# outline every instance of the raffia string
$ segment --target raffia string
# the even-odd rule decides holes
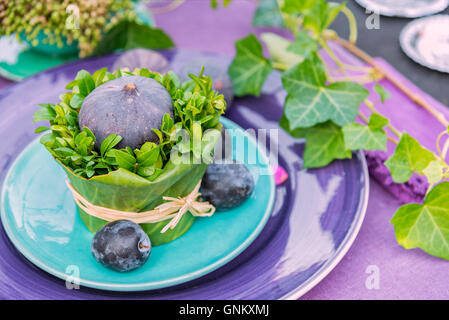
[[[199,190],[201,184],[201,180],[188,196],[176,198],[163,196],[163,200],[168,201],[158,206],[152,210],[143,212],[131,212],[116,210],[95,205],[91,203],[75,190],[69,181],[65,182],[71,191],[78,206],[89,215],[108,221],[112,221],[124,219],[132,221],[136,223],[154,223],[171,219],[171,220],[160,232],[164,233],[169,229],[174,229],[185,213],[189,211],[194,217],[201,217],[212,216],[215,211],[215,207],[208,202],[201,202],[196,200],[201,194]]]

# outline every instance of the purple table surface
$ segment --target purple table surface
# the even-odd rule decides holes
[[[396,210],[402,203],[376,181],[372,180],[370,184],[370,198],[365,220],[358,236],[349,252],[331,273],[320,283],[305,295],[301,299],[449,299],[449,280],[447,276],[448,262],[430,256],[419,250],[405,250],[397,244],[390,220]],[[246,0],[234,0],[229,7],[213,11],[209,7],[209,0],[189,0],[176,10],[155,16],[157,25],[165,30],[173,39],[179,48],[199,50],[234,55],[234,41],[256,31],[250,24],[257,2]],[[389,88],[394,94],[389,104],[382,108],[381,112],[392,118],[395,125],[402,129],[413,127],[412,134],[430,148],[434,149],[432,144],[436,134],[444,129],[424,112],[409,102],[404,110],[405,97],[395,93],[394,88]],[[430,97],[425,97],[434,105],[448,113],[444,107]],[[373,288],[368,284],[376,274],[379,280],[378,285]],[[0,88],[7,86],[10,82],[0,78]]]

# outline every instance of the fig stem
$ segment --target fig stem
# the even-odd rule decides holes
[[[131,91],[136,89],[136,85],[134,83],[130,83],[126,85],[125,88],[127,90]]]

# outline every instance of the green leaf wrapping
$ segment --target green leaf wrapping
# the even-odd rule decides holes
[[[105,175],[95,176],[89,179],[83,178],[75,174],[68,168],[59,162],[64,169],[72,186],[86,199],[94,205],[125,211],[136,212],[151,210],[163,202],[162,196],[183,197],[189,194],[203,177],[207,167],[207,163],[196,164],[192,162],[188,164],[175,164],[170,160],[156,179],[151,181],[122,168]],[[140,224],[143,229],[149,236],[154,247],[171,241],[179,237],[189,229],[195,219],[190,213],[186,213],[174,229],[170,229],[163,233],[159,233],[170,220],[163,221],[156,223],[146,223]],[[90,215],[79,208],[79,213],[83,222],[90,231],[94,233],[108,222]],[[216,140],[209,142],[215,146]]]

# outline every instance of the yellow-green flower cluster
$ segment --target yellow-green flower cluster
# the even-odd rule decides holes
[[[134,4],[132,0],[19,0],[0,0],[0,35],[10,35],[14,33],[19,37],[24,38],[34,46],[38,45],[40,41],[47,44],[52,44],[62,47],[65,43],[69,45],[76,42],[79,48],[81,57],[88,55],[93,51],[105,32],[122,19],[136,20],[133,10]]]

